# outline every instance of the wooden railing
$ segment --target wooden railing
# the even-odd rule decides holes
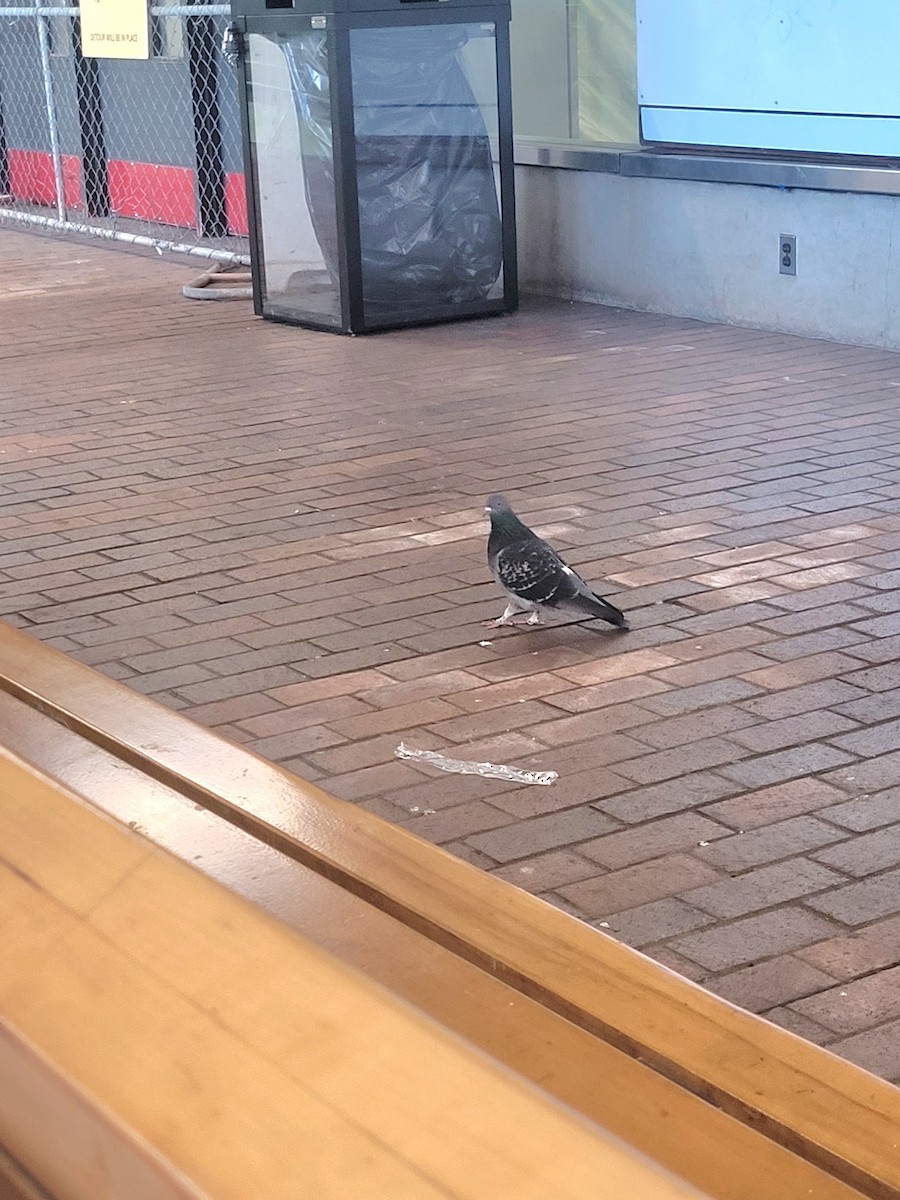
[[[0,1010],[0,1143],[25,1174],[61,1200],[186,1196],[647,1197],[703,1194],[742,1200],[900,1196],[900,1090],[720,1000],[570,917],[270,764],[14,630],[0,628],[0,921],[4,922]]]

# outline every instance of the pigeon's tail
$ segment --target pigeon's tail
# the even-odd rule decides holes
[[[603,598],[593,593],[580,593],[570,601],[572,607],[593,617],[601,619],[626,632],[629,627],[625,616],[620,610]]]

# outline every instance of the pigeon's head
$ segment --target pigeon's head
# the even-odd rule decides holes
[[[511,514],[512,510],[510,505],[504,496],[499,494],[492,494],[487,500],[484,512],[492,518],[505,514]]]

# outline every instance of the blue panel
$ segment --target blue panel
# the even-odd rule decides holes
[[[889,156],[900,156],[900,139],[895,118],[900,117],[900,86],[896,53],[900,42],[900,0],[637,0],[639,98],[645,137],[654,140],[701,144]],[[696,112],[680,121],[662,116],[661,109],[714,110],[718,116],[704,123]],[[832,115],[835,123],[794,119],[793,114]],[[754,114],[772,114],[773,120],[747,120]],[[844,120],[868,117],[887,120]]]
[[[642,138],[647,142],[809,152],[816,153],[882,156],[888,153],[900,156],[900,118],[875,118],[727,112],[711,110],[663,109],[643,107],[641,111]]]

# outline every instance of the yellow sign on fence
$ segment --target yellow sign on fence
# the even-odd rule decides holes
[[[80,0],[82,54],[87,57],[130,59],[149,59],[149,23],[148,0]]]

